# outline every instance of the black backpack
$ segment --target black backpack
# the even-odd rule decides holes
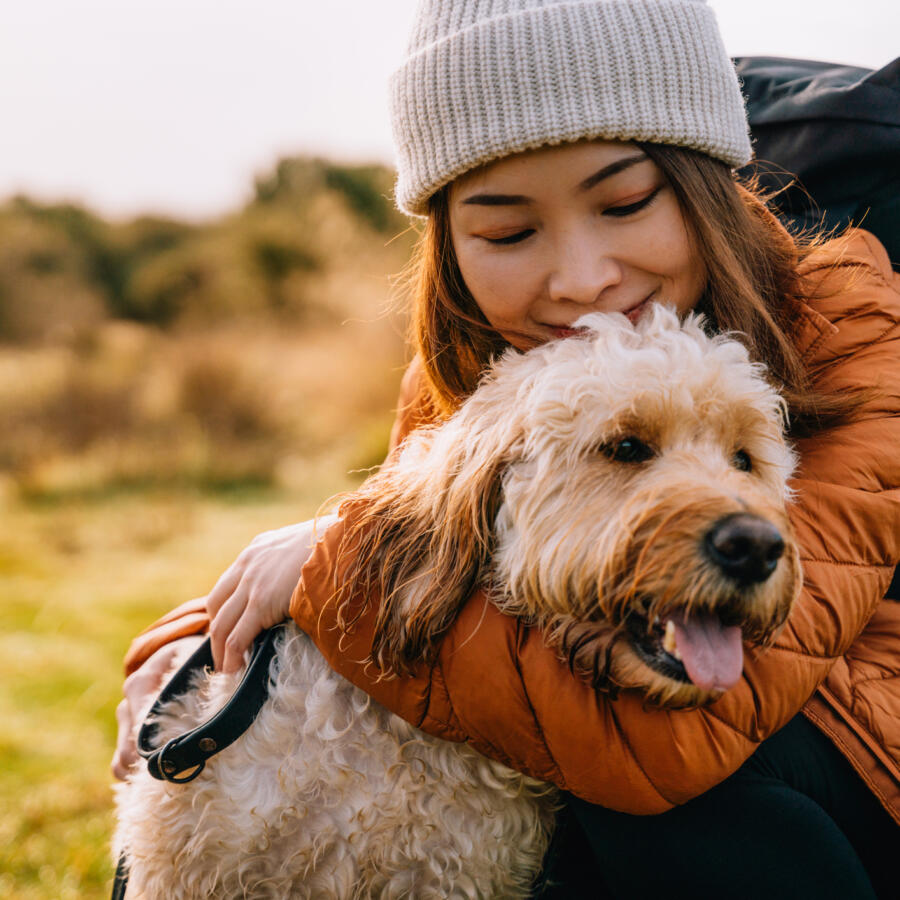
[[[795,175],[799,182],[788,187],[774,200],[778,213],[789,226],[803,229],[823,224],[827,228],[858,224],[875,234],[885,246],[896,270],[900,270],[900,57],[878,71],[818,62],[766,57],[747,57],[734,60],[742,82],[757,159],[741,172],[757,174],[764,188],[783,189]],[[885,596],[900,599],[900,565]]]
[[[875,234],[886,247],[895,269],[900,270],[900,57],[878,71],[827,63],[771,57],[739,57],[734,60],[743,85],[756,158],[743,172],[757,174],[764,188],[781,189],[795,177],[799,181],[779,195],[774,204],[786,223],[799,229],[823,225],[828,228],[857,224]]]

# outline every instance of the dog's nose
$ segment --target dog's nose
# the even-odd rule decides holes
[[[752,584],[764,581],[773,573],[784,550],[784,541],[777,528],[765,519],[752,514],[740,513],[721,518],[708,532],[705,539],[705,548],[708,556],[725,574],[742,584]]]

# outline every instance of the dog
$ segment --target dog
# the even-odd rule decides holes
[[[602,691],[640,691],[653,703],[680,708],[713,702],[741,677],[744,641],[764,647],[775,638],[801,586],[799,557],[786,512],[795,457],[784,437],[785,403],[737,338],[707,333],[701,316],[684,318],[657,304],[635,324],[622,315],[591,314],[579,320],[575,334],[523,353],[510,350],[493,364],[471,397],[445,423],[415,430],[395,455],[340,508],[354,513],[344,538],[350,562],[337,597],[344,627],[351,629],[370,588],[381,596],[371,659],[389,678],[434,655],[460,607],[478,585],[501,610],[535,623],[576,673]],[[268,700],[252,727],[187,786],[157,782],[137,768],[118,792],[115,845],[130,867],[129,897],[477,898],[527,896],[548,844],[558,800],[555,788],[485,758],[466,746],[430,737],[386,711],[331,670],[308,638],[290,625],[279,643]],[[171,703],[157,723],[163,741],[203,721],[226,702],[237,677],[209,673],[193,691]]]

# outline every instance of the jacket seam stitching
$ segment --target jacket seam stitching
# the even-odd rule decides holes
[[[888,268],[886,269],[874,264],[875,258],[881,255],[873,245],[871,239],[875,236],[860,227],[860,235],[868,250],[873,259],[872,263],[869,264],[872,269],[876,271],[882,282],[886,285],[896,290],[891,282],[893,279],[889,280],[889,276],[893,276],[893,271],[890,267],[890,261],[888,258]],[[879,243],[875,237],[876,242]]]
[[[776,651],[816,661],[827,662],[835,662],[841,658],[841,654],[818,654],[780,645],[776,643],[772,645],[768,648],[768,652]]]
[[[621,723],[615,709],[611,707],[611,711],[617,727],[617,731],[635,764],[638,768],[651,788],[667,803],[674,807],[678,805],[660,789],[650,777],[634,750],[626,732]]]
[[[514,657],[516,670],[521,684],[524,696],[542,744],[552,764],[558,781],[556,785],[565,790],[565,778],[560,767],[551,750],[533,704],[530,698],[526,683],[521,669],[518,651]],[[516,622],[516,645],[518,649],[521,637],[522,625],[520,620]]]
[[[427,682],[427,690],[422,709],[422,712],[415,727],[421,727],[424,720],[430,716],[430,712],[432,696],[432,689],[436,671],[438,671],[438,665],[436,662],[431,665]],[[447,697],[447,702],[451,713],[456,720],[456,717],[448,691],[445,689],[445,693]],[[441,677],[443,681],[443,673],[440,672]]]
[[[876,684],[895,679],[900,678],[900,673],[893,671],[886,671],[878,675],[869,676],[855,680],[851,680],[851,684],[854,689],[866,684]]]
[[[875,782],[864,773],[863,767],[856,762],[850,747],[834,729],[829,728],[825,721],[813,711],[804,706],[803,714],[810,720],[836,745],[841,749],[842,754],[866,785],[879,799],[885,808],[889,808],[891,804],[886,795]]]
[[[809,362],[829,335],[828,332],[820,331],[818,336],[812,341],[803,353],[801,358],[803,362]]]
[[[707,709],[706,712],[710,717],[715,719],[733,732],[746,740],[752,744],[758,745],[760,741],[754,738],[744,730],[740,728],[711,709]]]
[[[801,562],[805,563],[810,562],[820,564],[826,564],[840,566],[863,568],[895,568],[891,563],[879,562],[859,562],[848,560],[841,560],[829,558],[823,558],[804,556],[800,556]]]
[[[888,288],[896,294],[900,294],[900,290],[889,281],[884,273],[874,264],[867,262],[859,262],[843,261],[829,267],[825,264],[816,267],[805,273],[804,277],[820,271],[827,270],[864,267],[880,282],[880,286]],[[807,362],[819,348],[829,335],[825,332],[820,332],[819,336],[806,348],[801,357],[802,361]],[[879,343],[893,330],[897,328],[900,323],[894,322],[886,327],[881,333],[868,343],[872,345]],[[872,252],[871,245],[867,238],[863,236],[864,241],[871,254]],[[835,331],[839,330],[839,326],[826,319]],[[808,320],[812,321],[811,317],[807,316]]]
[[[895,321],[889,324],[877,335],[867,342],[867,346],[871,347],[886,341],[889,335],[899,327],[900,323]],[[803,361],[807,361],[808,359],[830,335],[826,333],[821,333],[806,350],[802,356]],[[823,364],[827,367],[841,361],[843,357],[831,360]],[[896,293],[900,293],[890,285],[884,284],[890,288]],[[831,323],[837,331],[840,327]],[[883,282],[883,276],[879,275]]]
[[[894,322],[889,325],[875,338],[870,343],[870,345],[880,343],[886,339],[889,334],[900,326],[899,322]]]

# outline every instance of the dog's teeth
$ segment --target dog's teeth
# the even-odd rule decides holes
[[[681,660],[681,655],[677,647],[674,622],[671,620],[667,620],[665,628],[665,633],[663,641],[663,649],[679,661]]]

